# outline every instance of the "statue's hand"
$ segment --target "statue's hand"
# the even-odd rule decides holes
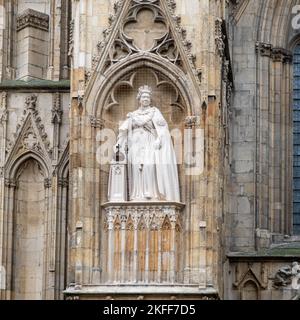
[[[160,150],[162,146],[160,139],[157,139],[154,143],[154,147],[156,150]]]
[[[117,144],[113,146],[113,151],[115,155],[120,149],[120,146],[117,142]]]

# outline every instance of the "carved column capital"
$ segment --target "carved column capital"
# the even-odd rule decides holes
[[[188,129],[190,129],[199,125],[200,125],[200,117],[198,116],[188,116],[187,118],[186,116],[185,123],[185,127]]]
[[[44,181],[44,185],[45,189],[47,189],[51,188],[52,184],[52,182],[50,178],[46,178]]]
[[[9,188],[15,189],[17,186],[16,180],[14,179],[9,178],[5,179],[5,186]]]
[[[277,47],[273,47],[272,44],[267,43],[257,42],[256,45],[256,52],[262,56],[263,57],[267,57],[271,58],[275,62],[290,63],[293,61],[293,57],[292,52],[283,48]]]
[[[281,48],[272,48],[272,58],[274,62],[291,63],[293,60],[293,56],[291,52],[285,49]]]
[[[69,179],[67,178],[62,178],[58,180],[58,185],[63,188],[67,188],[69,185]]]
[[[93,128],[100,128],[100,129],[104,128],[104,121],[101,119],[97,118],[93,116],[90,116],[89,119],[90,119],[90,123]]]
[[[257,42],[256,45],[256,52],[260,54],[262,56],[271,57],[272,49],[272,45],[267,43],[259,42]]]

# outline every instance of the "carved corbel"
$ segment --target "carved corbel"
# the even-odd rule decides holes
[[[17,183],[15,179],[10,178],[6,178],[8,179],[5,179],[5,186],[8,188],[15,189],[17,187]]]

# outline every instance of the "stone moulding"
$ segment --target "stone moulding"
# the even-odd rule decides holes
[[[144,286],[137,284],[135,285],[128,285],[124,286],[114,285],[86,285],[82,286],[79,290],[74,286],[70,285],[64,292],[67,296],[83,296],[87,295],[98,296],[113,295],[117,296],[124,295],[136,295],[143,294],[148,295],[148,294],[152,295],[153,293],[163,295],[197,296],[197,299],[203,295],[203,300],[218,300],[218,292],[213,288],[199,289],[199,287],[195,285],[191,285],[183,284],[184,285],[177,284],[172,286],[168,286],[163,284],[155,284]]]
[[[36,11],[32,9],[27,9],[21,14],[17,17],[17,31],[20,31],[25,28],[30,27],[36,28],[45,31],[49,31],[49,16],[46,14]]]
[[[147,227],[150,227],[151,222],[161,226],[164,220],[168,217],[170,221],[176,223],[180,223],[180,215],[186,204],[174,202],[109,202],[102,205],[106,212],[107,223],[108,228],[112,228],[113,224],[119,217],[121,221],[124,216],[126,221],[131,217],[136,223],[136,228],[141,220],[145,220]]]

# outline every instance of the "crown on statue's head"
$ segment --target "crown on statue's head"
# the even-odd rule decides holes
[[[145,86],[141,86],[139,89],[137,97],[138,101],[141,98],[142,94],[146,93],[150,95],[152,95],[152,89],[150,86],[146,85],[143,85]]]

